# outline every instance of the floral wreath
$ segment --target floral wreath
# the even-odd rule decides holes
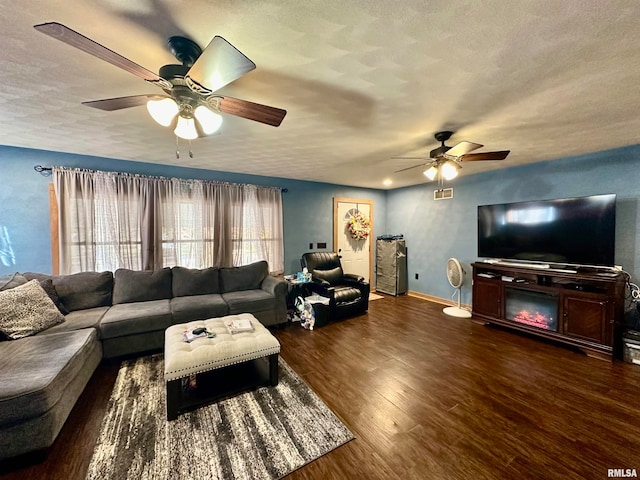
[[[350,217],[347,223],[347,228],[351,237],[356,240],[365,240],[369,235],[371,226],[369,219],[360,212],[356,212],[355,214]]]

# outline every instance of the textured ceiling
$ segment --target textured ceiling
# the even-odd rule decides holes
[[[637,1],[553,0],[512,1],[484,0],[407,0],[400,2],[385,0],[260,1],[206,0],[64,0],[0,1],[2,85],[0,89],[0,144],[138,161],[378,188],[391,188],[427,182],[419,167],[399,174],[392,173],[417,162],[390,157],[423,155],[438,145],[432,133],[446,128],[457,131],[448,144],[466,140],[486,145],[476,152],[511,149],[510,157],[501,162],[478,162],[463,164],[465,174],[640,143],[640,8]],[[109,113],[80,105],[82,101],[162,91],[130,74],[34,30],[32,25],[50,21],[60,22],[156,73],[163,64],[178,63],[165,46],[167,36],[185,34],[204,47],[216,35],[222,35],[258,65],[256,69],[222,89],[220,93],[286,109],[289,113],[278,128],[227,115],[219,135],[193,141],[194,159],[187,156],[188,145],[182,140],[180,160],[175,159],[175,135],[152,121],[143,106]],[[394,182],[383,187],[385,178]]]

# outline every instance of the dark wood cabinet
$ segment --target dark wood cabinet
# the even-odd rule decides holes
[[[613,324],[614,318],[610,309],[610,303],[605,295],[580,295],[573,293],[563,295],[564,300],[563,304],[562,331],[563,334],[569,336],[606,345],[612,345],[611,330],[610,326]]]
[[[475,319],[504,326],[554,340],[580,348],[590,355],[613,358],[618,356],[621,334],[618,327],[622,323],[624,314],[624,296],[626,279],[624,274],[615,272],[539,269],[490,263],[475,262],[473,266],[473,315]]]
[[[481,315],[491,317],[501,317],[502,305],[502,297],[501,286],[492,281],[487,281],[479,278],[474,280],[473,287],[473,312]]]

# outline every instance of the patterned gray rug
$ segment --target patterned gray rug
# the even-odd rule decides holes
[[[177,420],[166,422],[165,388],[162,355],[153,355],[122,363],[87,475],[89,480],[230,479],[278,479],[288,474],[354,438],[349,430],[295,372],[280,358],[280,381],[278,387],[262,388],[180,415]]]

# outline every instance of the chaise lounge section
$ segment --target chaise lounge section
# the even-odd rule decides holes
[[[26,452],[44,449],[53,443],[76,402],[102,358],[102,349],[96,330],[88,328],[75,331],[38,335],[21,340],[0,342],[0,459],[13,457]]]

